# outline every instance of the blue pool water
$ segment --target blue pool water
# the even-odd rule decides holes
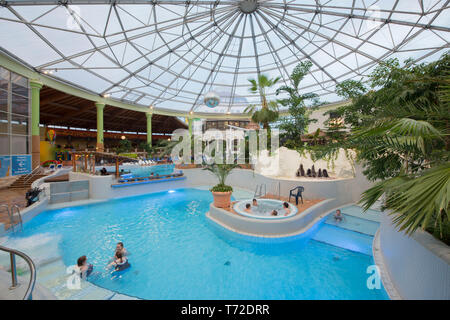
[[[173,173],[175,165],[173,164],[161,164],[163,165],[142,166],[137,167],[137,166],[132,167],[128,168],[131,172],[132,175],[136,177],[147,177],[151,175],[152,172],[155,175],[165,175]]]
[[[171,191],[109,201],[96,204],[48,211],[42,213],[24,225],[24,231],[13,237],[26,238],[43,234],[54,237],[65,265],[74,265],[78,256],[87,255],[89,262],[94,264],[96,274],[89,280],[100,286],[122,293],[148,299],[388,299],[384,289],[369,290],[365,284],[369,276],[366,272],[368,266],[374,264],[372,256],[313,239],[325,228],[332,227],[322,222],[301,236],[287,239],[258,239],[235,234],[214,224],[205,216],[212,198],[210,191],[195,189],[178,189]],[[113,253],[117,241],[123,241],[130,254],[129,259],[132,267],[118,278],[114,278],[104,269]],[[349,242],[361,240],[348,237]]]

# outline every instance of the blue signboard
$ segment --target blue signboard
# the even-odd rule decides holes
[[[3,177],[10,176],[11,174],[11,157],[9,156],[0,156],[0,178]]]
[[[12,175],[20,175],[27,174],[31,173],[32,169],[31,160],[31,155],[13,155],[12,157],[11,155],[12,169]]]

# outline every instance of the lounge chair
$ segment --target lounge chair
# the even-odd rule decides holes
[[[49,169],[53,171],[54,169],[55,171],[55,164],[53,163],[49,165]]]
[[[303,201],[302,192],[304,192],[304,187],[300,186],[299,186],[295,188],[290,190],[289,199],[290,202],[291,197],[295,197],[296,201],[296,205],[298,205],[298,198],[301,198],[301,201],[303,205]]]
[[[61,169],[62,168],[62,164],[60,162],[58,165],[57,163],[56,169]]]

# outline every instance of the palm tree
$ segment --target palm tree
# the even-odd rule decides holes
[[[301,89],[300,84],[301,82],[311,69],[312,65],[311,61],[307,60],[297,64],[290,76],[291,86],[284,85],[277,89],[276,95],[282,93],[286,95],[286,97],[278,101],[283,107],[288,107],[289,113],[289,117],[285,117],[281,119],[281,123],[279,129],[284,132],[282,135],[283,139],[290,140],[295,145],[301,144],[300,138],[302,134],[304,134],[309,124],[316,121],[315,119],[310,119],[309,115],[309,111],[313,110],[315,106],[320,103],[317,94],[313,93],[301,93],[300,90]],[[308,100],[313,102],[313,106],[311,108],[307,108],[306,103]]]
[[[203,169],[212,172],[218,179],[219,183],[210,190],[212,191],[223,192],[232,191],[232,187],[225,184],[226,179],[233,169],[237,168],[239,166],[236,164],[217,164],[216,163],[209,165],[205,165]]]
[[[257,105],[250,105],[243,111],[252,115],[252,120],[257,123],[262,123],[264,129],[269,129],[269,123],[278,120],[278,102],[274,100],[268,101],[267,99],[266,90],[274,86],[280,79],[280,77],[272,78],[269,79],[266,75],[260,74],[257,79],[248,79],[252,86],[248,89],[251,93],[255,94],[259,93],[261,100],[261,109],[257,110]]]
[[[383,180],[364,192],[360,202],[366,210],[384,195],[384,207],[390,210],[394,217],[392,221],[409,235],[419,228],[426,229],[445,242],[450,243],[450,164],[449,160],[450,134],[449,119],[450,101],[450,79],[440,79],[441,85],[437,94],[438,99],[437,103],[428,104],[417,101],[410,103],[405,103],[403,109],[386,106],[386,117],[382,118],[371,126],[356,132],[352,139],[362,142],[366,149],[377,154],[394,154],[402,159],[400,173],[396,176]]]

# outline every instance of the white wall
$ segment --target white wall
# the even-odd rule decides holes
[[[417,231],[410,238],[403,233],[398,232],[391,222],[391,217],[384,213],[381,221],[380,230],[380,245],[384,264],[391,281],[400,295],[404,299],[437,299],[450,300],[450,247],[439,241],[429,234],[422,231]]]

